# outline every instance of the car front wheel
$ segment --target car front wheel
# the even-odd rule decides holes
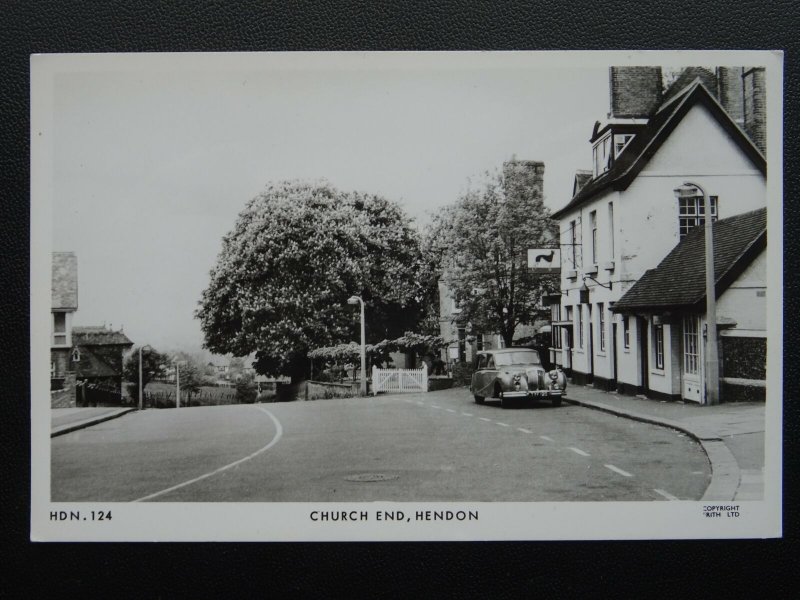
[[[483,404],[484,402],[484,397],[482,396],[474,395],[474,400],[476,404]]]

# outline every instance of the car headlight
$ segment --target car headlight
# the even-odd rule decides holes
[[[551,387],[554,388],[564,390],[566,389],[566,377],[563,372],[559,369],[554,369],[547,374],[551,380]]]

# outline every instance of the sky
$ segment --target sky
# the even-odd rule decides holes
[[[460,60],[453,64],[353,59],[342,66],[316,61],[268,60],[225,69],[221,64],[163,60],[156,67],[135,68],[106,61],[103,68],[66,70],[54,76],[52,110],[53,143],[52,148],[53,250],[78,254],[79,306],[73,324],[121,326],[135,344],[149,344],[160,350],[199,351],[203,340],[199,323],[193,315],[221,247],[221,237],[231,230],[242,207],[271,181],[322,178],[341,189],[375,193],[400,203],[421,229],[433,211],[454,202],[481,173],[497,169],[511,157],[545,162],[545,203],[554,210],[570,199],[575,169],[591,167],[590,135],[595,121],[604,119],[608,110],[608,70],[606,66],[558,68],[511,61]]]

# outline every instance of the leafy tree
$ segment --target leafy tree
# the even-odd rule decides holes
[[[254,380],[252,376],[245,374],[238,379],[236,383],[236,398],[239,403],[251,403],[255,402],[257,395],[257,388]]]
[[[347,304],[348,297],[359,294],[365,301],[368,341],[373,342],[399,335],[418,321],[422,312],[421,291],[417,278],[421,260],[418,235],[399,205],[377,196],[336,190],[326,183],[283,182],[272,185],[246,205],[232,231],[223,238],[222,248],[197,312],[205,338],[205,347],[216,353],[244,356],[256,351],[256,368],[260,373],[291,376],[296,382],[308,371],[307,351],[312,348],[343,343],[360,338],[358,308]]]
[[[229,379],[233,381],[237,381],[242,374],[244,370],[245,366],[244,358],[240,357],[231,357],[229,361],[228,370],[228,375]]]
[[[198,394],[201,390],[202,386],[210,384],[213,380],[208,375],[206,366],[203,362],[201,357],[191,354],[183,352],[177,352],[171,362],[177,363],[180,382],[180,386],[181,392],[186,394],[189,401],[193,395]]]
[[[149,347],[142,348],[142,384],[145,389],[148,383],[164,375],[164,370],[169,360],[167,356]],[[139,347],[134,347],[132,353],[125,359],[123,367],[123,376],[128,385],[128,389],[133,398],[138,398],[139,388]]]
[[[557,225],[550,217],[539,188],[531,183],[529,178],[518,176],[513,170],[487,175],[482,185],[470,187],[456,202],[437,215],[428,230],[425,247],[428,254],[439,259],[442,278],[452,291],[461,311],[460,318],[485,331],[494,331],[501,334],[507,346],[511,345],[517,325],[534,321],[537,306],[543,294],[558,289],[557,276],[533,274],[527,264],[527,252],[529,248],[554,246],[558,243]]]

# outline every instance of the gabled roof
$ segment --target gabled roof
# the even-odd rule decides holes
[[[574,180],[573,191],[573,196],[579,192],[592,178],[592,171],[580,169],[576,171]]]
[[[52,252],[51,301],[52,310],[77,310],[78,302],[77,258],[74,252]]]
[[[705,248],[704,227],[699,226],[692,229],[655,269],[648,270],[614,305],[613,312],[626,312],[678,308],[702,310],[705,300]],[[722,220],[713,224],[714,262],[717,298],[721,295],[742,272],[766,247],[766,207]]]
[[[626,189],[657,151],[692,107],[699,104],[705,106],[711,114],[761,173],[766,175],[766,158],[731,118],[698,78],[693,83],[664,102],[614,162],[610,169],[582,187],[567,205],[552,214],[552,218],[559,218],[568,212],[582,205],[606,190],[622,190]]]
[[[90,346],[111,345],[132,346],[133,342],[121,331],[116,331],[109,329],[104,326],[81,326],[79,327],[73,327],[72,333],[73,345],[80,346]]]
[[[92,352],[90,348],[80,347],[80,360],[75,366],[76,375],[79,377],[116,377],[122,374],[117,372],[102,356]]]

